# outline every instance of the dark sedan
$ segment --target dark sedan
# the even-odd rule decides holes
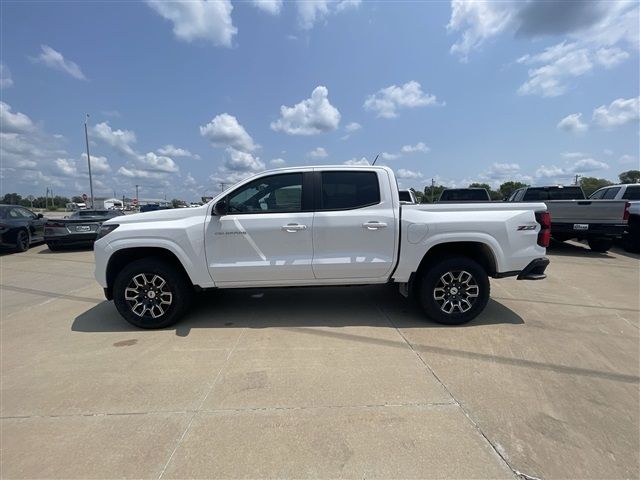
[[[71,247],[92,246],[96,239],[99,228],[102,223],[109,219],[124,214],[119,210],[78,210],[69,217],[62,219],[53,219],[46,222],[44,230],[44,239],[51,251],[57,250],[66,246]]]
[[[3,247],[8,247],[20,252],[26,251],[32,244],[43,240],[44,225],[46,220],[42,214],[37,214],[24,207],[15,205],[0,205],[0,245]]]

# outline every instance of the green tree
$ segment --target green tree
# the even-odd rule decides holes
[[[488,192],[491,199],[492,200],[499,200],[501,199],[501,195],[498,191],[494,191],[488,184],[484,183],[480,183],[474,182],[476,183],[471,183],[468,188],[479,188],[484,189]]]
[[[613,183],[605,179],[592,177],[581,177],[579,180],[579,184],[587,197],[593,193],[600,188],[611,185]]]
[[[410,189],[414,194],[416,198],[417,203],[423,203],[423,196],[424,196],[423,192],[417,190],[413,188],[410,188]]]
[[[2,204],[19,205],[20,205],[22,200],[22,196],[16,193],[7,193],[9,194],[5,194],[1,202]]]
[[[72,202],[77,203],[84,203],[84,201],[82,197],[80,196],[73,196],[71,200]]]
[[[422,203],[431,203],[433,198],[433,202],[437,201],[441,194],[443,190],[444,190],[448,187],[440,185],[432,187],[430,186],[425,186],[423,195],[422,199]]]
[[[626,184],[629,183],[636,183],[640,182],[640,170],[631,170],[620,173],[619,176],[620,183]]]
[[[172,207],[174,208],[178,208],[184,205],[186,205],[186,202],[183,201],[175,198],[171,200]]]
[[[508,181],[501,184],[499,188],[500,196],[504,199],[509,197],[514,191],[528,186],[527,184],[521,182],[515,181]]]

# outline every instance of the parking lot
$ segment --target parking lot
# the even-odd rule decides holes
[[[521,475],[542,478],[635,478],[639,477],[640,374],[639,311],[640,257],[618,249],[599,255],[573,242],[550,248],[551,264],[545,282],[521,282],[511,279],[492,281],[492,299],[485,313],[464,327],[447,327],[425,321],[417,308],[388,286],[222,291],[200,295],[192,312],[174,328],[160,331],[138,331],[122,320],[94,280],[92,251],[51,252],[44,246],[1,257],[1,428],[3,478],[159,478],[251,477],[512,478]]]

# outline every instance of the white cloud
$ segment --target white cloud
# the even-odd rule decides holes
[[[6,103],[0,101],[0,131],[7,133],[26,133],[31,131],[34,129],[34,125],[31,119],[26,115],[20,112],[12,113],[12,107]]]
[[[81,69],[75,62],[65,59],[62,54],[49,46],[45,45],[41,45],[42,52],[36,57],[32,59],[39,63],[41,63],[49,67],[66,73],[74,78],[81,80],[87,80]]]
[[[466,61],[472,50],[478,49],[487,41],[504,33],[526,38],[549,37],[565,37],[562,41],[537,54],[523,56],[517,62],[531,66],[528,71],[528,79],[517,91],[523,95],[536,95],[551,97],[564,94],[568,89],[570,80],[592,71],[594,67],[612,68],[630,57],[627,50],[638,50],[638,2],[614,2],[605,0],[565,2],[530,2],[513,0],[468,2],[461,0],[452,0],[451,17],[448,27],[449,32],[459,32],[461,36],[451,47],[451,52]]]
[[[611,102],[609,106],[602,105],[593,111],[592,119],[594,123],[604,128],[612,128],[624,125],[631,122],[638,121],[640,117],[640,97],[625,99],[619,98]]]
[[[422,173],[413,171],[406,169],[398,169],[396,172],[396,177],[400,179],[418,179],[423,177]]]
[[[270,164],[275,167],[280,167],[285,165],[285,160],[281,158],[275,158],[270,161]]]
[[[258,172],[265,169],[265,165],[258,157],[254,157],[251,153],[240,151],[230,147],[226,149],[228,157],[225,160],[225,167],[232,171],[245,171]]]
[[[413,108],[434,105],[438,104],[436,97],[431,94],[425,94],[422,90],[420,83],[416,81],[410,81],[401,86],[392,85],[382,89],[376,93],[368,96],[363,105],[365,109],[376,113],[378,117],[389,118],[397,117],[397,110],[404,108]]]
[[[560,120],[561,121],[557,124],[557,128],[564,131],[581,134],[588,130],[588,125],[582,121],[582,113],[575,113],[567,116]]]
[[[359,159],[355,157],[351,159],[344,162],[345,165],[358,166],[368,166],[369,164],[368,160],[364,157],[362,157]]]
[[[65,176],[74,177],[77,175],[77,170],[75,164],[72,160],[59,158],[55,160],[56,167],[61,174]]]
[[[92,175],[96,174],[99,175],[107,173],[111,171],[111,168],[108,161],[106,157],[102,156],[91,155],[91,161]],[[86,153],[82,153],[79,162],[81,162],[77,170],[82,172],[86,169],[87,173],[88,171],[87,158]]]
[[[431,150],[430,149],[426,144],[422,142],[418,142],[417,144],[413,145],[404,145],[400,150],[404,153],[414,153],[416,152],[427,153]]]
[[[352,133],[356,131],[361,129],[362,127],[359,123],[355,122],[349,122],[345,127],[345,131],[349,133]]]
[[[219,169],[216,173],[211,175],[209,178],[214,184],[225,184],[225,190],[243,180],[253,175],[255,172],[247,171],[228,171],[224,169]]]
[[[313,150],[309,152],[308,152],[307,156],[311,157],[312,158],[325,158],[329,155],[323,147],[318,147]]]
[[[10,70],[4,64],[0,63],[0,88],[8,88],[14,85]]]
[[[108,122],[102,122],[91,127],[92,136],[113,148],[123,154],[134,157],[138,157],[132,146],[136,141],[136,136],[133,131],[116,129],[117,130],[112,129]]]
[[[172,159],[166,156],[159,156],[153,152],[149,152],[138,157],[139,161],[145,170],[169,173],[174,173],[179,171],[178,167]]]
[[[203,40],[218,46],[231,47],[233,37],[237,32],[237,28],[233,25],[231,16],[233,7],[229,0],[219,0],[213,1],[195,0],[180,2],[169,2],[161,0],[147,0],[147,4],[160,15],[173,23],[173,32],[178,39],[188,42],[196,40]]]
[[[259,9],[268,13],[272,15],[279,15],[282,7],[283,1],[281,0],[252,0],[252,4]]]
[[[603,66],[608,69],[612,68],[623,62],[625,60],[629,58],[629,53],[617,47],[611,48],[602,48],[598,49],[595,53],[595,58],[597,62]]]
[[[164,172],[152,171],[134,167],[128,167],[122,166],[118,169],[117,174],[124,177],[137,180],[139,179],[160,181],[166,178],[166,173]]]
[[[200,134],[217,146],[230,147],[240,151],[249,152],[256,150],[259,146],[254,142],[252,138],[234,116],[224,113],[215,117],[206,126],[200,126]]]
[[[591,158],[584,158],[570,162],[567,162],[565,166],[559,166],[555,165],[547,166],[543,165],[538,168],[535,173],[535,177],[542,179],[551,179],[562,180],[572,177],[576,174],[583,174],[607,169],[610,167],[607,163]]]
[[[182,148],[176,147],[173,144],[169,144],[157,149],[158,154],[167,156],[172,157],[191,157],[196,159],[200,159],[199,155],[193,154],[188,150]]]
[[[351,9],[359,8],[362,0],[343,0],[338,2],[329,0],[297,0],[298,19],[300,27],[305,30],[309,30],[313,28],[315,24],[324,20],[331,14],[336,14]]]
[[[281,106],[280,110],[281,116],[278,120],[270,124],[271,129],[275,131],[280,131],[292,135],[313,135],[331,131],[338,128],[341,116],[338,110],[329,102],[328,95],[328,89],[323,86],[318,86],[313,91],[310,98],[304,100],[292,107]]]
[[[397,159],[401,157],[401,154],[397,153],[393,153],[383,152],[380,154],[380,158],[383,160],[393,160]]]

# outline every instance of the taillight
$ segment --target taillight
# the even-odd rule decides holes
[[[623,220],[628,221],[630,216],[630,214],[629,210],[631,205],[630,202],[626,202],[623,216]]]
[[[541,226],[537,239],[537,244],[545,248],[549,247],[551,236],[551,214],[547,211],[542,211],[534,213],[536,220]]]
[[[45,228],[64,228],[65,226],[65,224],[64,223],[56,222],[49,222],[45,223]]]

